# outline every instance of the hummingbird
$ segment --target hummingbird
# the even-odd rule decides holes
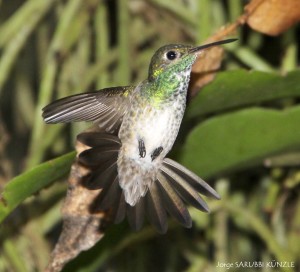
[[[168,227],[167,220],[168,214],[172,216],[184,226],[188,228],[192,227],[192,220],[186,205],[191,205],[204,212],[209,212],[208,206],[200,194],[220,200],[218,193],[203,180],[185,167],[166,157],[173,145],[178,134],[186,106],[186,99],[192,66],[200,54],[207,48],[232,42],[237,39],[227,39],[195,47],[188,45],[172,44],[161,47],[156,51],[151,60],[148,73],[148,78],[135,86],[125,86],[106,88],[99,91],[77,94],[57,100],[43,108],[43,118],[46,123],[61,123],[80,121],[93,122],[98,131],[84,132],[77,136],[77,140],[91,148],[79,153],[79,162],[91,169],[86,185],[89,189],[102,189],[95,202],[100,210],[111,210],[112,219],[115,223],[119,223],[127,216],[129,223],[134,230],[138,230],[142,227],[145,215],[159,233],[165,233]]]

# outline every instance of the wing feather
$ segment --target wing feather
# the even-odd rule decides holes
[[[77,137],[77,140],[86,145],[92,147],[98,147],[102,146],[104,147],[109,145],[110,146],[116,146],[120,147],[121,145],[121,143],[118,137],[110,134],[97,132],[82,132],[84,133],[80,133]]]
[[[42,115],[46,123],[62,123],[84,121],[91,121],[97,124],[99,127],[104,129],[108,132],[115,132],[119,127],[122,121],[122,119],[126,111],[130,104],[129,98],[131,92],[136,88],[133,86],[121,87],[107,88],[100,91],[74,95],[57,100],[48,105],[42,109],[43,113]]]

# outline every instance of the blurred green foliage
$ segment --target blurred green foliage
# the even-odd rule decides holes
[[[146,78],[149,61],[155,50],[162,45],[170,43],[182,43],[199,44],[223,25],[234,20],[241,14],[243,1],[227,0],[149,0],[145,1],[127,0],[102,1],[98,0],[26,0],[0,1],[0,188],[3,188],[0,216],[10,215],[0,227],[0,271],[43,271],[61,228],[60,206],[66,189],[64,180],[74,156],[70,154],[40,165],[42,161],[73,151],[74,136],[88,125],[81,124],[46,126],[41,117],[41,108],[54,99],[75,93],[107,87],[137,83]],[[227,47],[224,69],[233,71],[220,73],[214,82],[204,88],[190,103],[173,156],[201,176],[207,177],[222,197],[222,201],[210,201],[211,214],[207,215],[191,209],[194,225],[190,231],[172,223],[167,235],[161,236],[148,226],[138,233],[128,231],[125,224],[113,226],[93,249],[83,253],[66,267],[64,271],[229,271],[225,268],[216,268],[217,263],[286,261],[295,262],[300,255],[300,198],[299,191],[300,171],[299,98],[300,94],[299,47],[299,25],[276,38],[264,36],[245,27],[238,31],[239,42]],[[12,213],[12,209],[27,197],[26,201]],[[292,268],[278,268],[278,271],[297,271]],[[52,173],[51,163],[58,169]],[[242,271],[253,271],[253,268],[243,268]],[[58,177],[62,182],[54,182]]]

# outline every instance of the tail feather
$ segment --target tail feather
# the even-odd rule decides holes
[[[188,184],[186,180],[185,180],[174,172],[173,170],[163,165],[161,168],[161,170],[166,178],[168,179],[173,186],[173,187],[183,200],[187,203],[205,212],[209,212],[209,209],[207,205],[203,199],[202,199],[198,193],[192,186]]]
[[[203,180],[195,174],[180,164],[170,159],[166,158],[165,158],[163,162],[164,165],[175,172],[185,180],[201,194],[206,196],[215,198],[216,199],[220,199],[220,197],[218,193]]]
[[[126,205],[127,205],[125,201],[124,193],[122,192],[118,201],[117,205],[113,206],[112,218],[115,224],[117,224],[121,222],[125,219],[126,213]]]
[[[182,225],[188,228],[190,228],[192,224],[192,221],[189,213],[185,205],[181,199],[178,195],[173,189],[166,177],[162,174],[158,172],[158,186],[162,195],[162,199],[169,214],[176,218]]]
[[[85,150],[79,154],[79,161],[84,165],[91,167],[100,166],[110,160],[116,161],[118,156],[118,149],[116,149],[116,147],[105,146],[105,147],[100,146],[102,147],[96,147],[89,149]]]
[[[118,183],[118,178],[116,177],[108,186],[104,187],[95,202],[96,208],[97,206],[98,210],[107,210],[113,208],[111,207],[120,206],[118,205],[121,198],[122,191]]]
[[[89,189],[93,190],[102,189],[103,189],[114,181],[117,177],[117,165],[115,161],[109,161],[109,162],[90,174],[84,185]],[[105,170],[103,166],[107,166],[110,162],[110,164]]]
[[[149,191],[147,195],[146,196],[146,210],[148,217],[148,219],[153,226],[155,226],[155,227],[158,232],[163,234],[166,233],[168,227],[167,220],[167,214],[164,206],[162,202],[162,197],[160,192],[156,180],[149,189]]]
[[[118,137],[111,134],[96,132],[88,132],[79,134],[77,139],[84,144],[92,148],[79,153],[79,161],[91,169],[86,185],[90,189],[102,189],[94,204],[95,210],[110,210],[111,219],[116,223],[123,221],[126,216],[132,229],[139,230],[142,226],[146,215],[150,223],[156,228],[159,233],[165,233],[168,227],[167,220],[168,213],[184,226],[189,228],[192,224],[192,220],[186,205],[189,204],[204,212],[209,212],[208,206],[199,194],[219,199],[219,194],[204,181],[182,165],[170,159],[165,158],[162,163],[159,170],[155,169],[147,175],[142,176],[139,180],[145,188],[142,195],[138,190],[136,194],[140,196],[136,203],[130,203],[126,198],[126,191],[120,183],[118,175],[118,159],[121,143]],[[122,167],[140,167],[136,164],[122,165]],[[139,188],[136,184],[131,188],[133,193]],[[136,178],[132,175],[127,177],[125,181],[129,179],[132,181]]]
[[[144,205],[144,198],[141,198],[139,202],[134,206],[127,205],[127,216],[129,224],[132,229],[136,231],[140,230],[143,225],[144,221],[145,208]]]

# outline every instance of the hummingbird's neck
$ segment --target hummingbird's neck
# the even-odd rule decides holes
[[[179,96],[177,95],[182,95],[186,96],[187,91],[190,78],[191,69],[189,67],[182,71],[178,72],[170,71],[166,71],[159,76],[153,81],[146,81],[145,86],[141,91],[143,96],[145,96],[155,104],[159,106],[175,100]]]

